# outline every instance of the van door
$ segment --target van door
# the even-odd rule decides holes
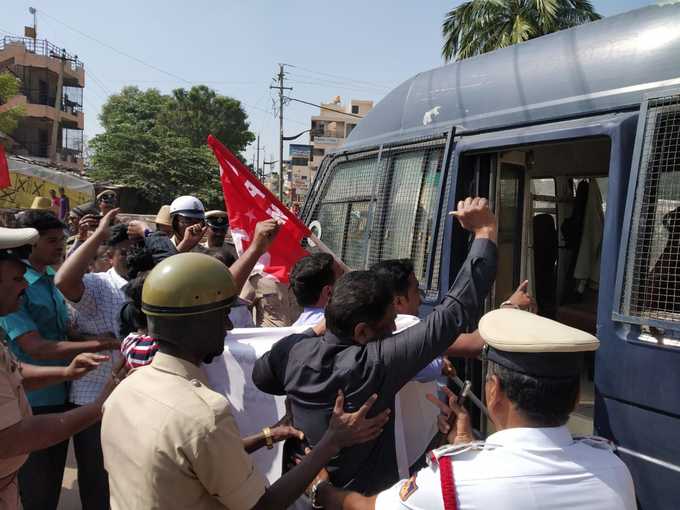
[[[595,432],[608,437],[618,445],[619,454],[629,467],[634,478],[640,509],[677,508],[680,497],[680,91],[667,91],[662,94],[648,97],[642,104],[638,120],[628,190],[623,185],[628,168],[624,162],[612,158],[603,248],[600,292],[598,310],[598,336],[602,344],[596,355],[595,383],[596,387]],[[626,200],[621,231],[616,224],[624,195]]]
[[[525,178],[527,172],[524,152],[517,151],[499,153],[497,174],[496,193],[494,200],[498,223],[498,269],[493,298],[493,308],[496,308],[513,293],[519,284],[523,267],[522,260],[523,243],[517,241],[523,238]]]

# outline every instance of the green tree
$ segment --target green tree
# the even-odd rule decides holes
[[[160,119],[160,123],[177,133],[189,139],[194,146],[199,146],[205,144],[208,134],[212,134],[236,154],[246,148],[255,138],[254,134],[248,130],[247,116],[239,101],[233,98],[219,95],[213,90],[203,85],[193,87],[188,91],[182,88],[174,90],[172,94],[172,108],[166,109]]]
[[[100,117],[105,132],[93,138],[89,144],[92,154],[92,176],[96,179],[137,188],[142,196],[155,205],[166,204],[179,195],[191,194],[201,199],[209,207],[224,207],[217,163],[205,142],[208,134],[212,133],[236,153],[244,149],[253,136],[248,127],[246,115],[236,100],[221,96],[201,85],[187,92],[182,89],[175,90],[171,95],[165,95],[154,89],[142,91],[136,87],[126,87],[118,94],[111,96],[103,108]]]
[[[11,134],[16,128],[20,119],[25,113],[25,109],[22,104],[8,109],[0,113],[0,132],[7,134]],[[4,104],[11,98],[19,94],[20,88],[20,80],[7,71],[0,74],[0,105]]]
[[[588,0],[473,0],[464,2],[447,13],[442,26],[442,32],[444,39],[442,54],[446,61],[462,59],[478,55],[525,41],[534,38],[601,18]]]

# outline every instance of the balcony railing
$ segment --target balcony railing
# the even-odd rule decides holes
[[[44,105],[52,107],[56,107],[56,98],[54,95],[47,93],[43,90],[37,89],[30,89],[23,87],[21,89],[21,94],[26,96],[28,104]],[[61,111],[75,115],[78,113],[83,111],[82,100],[82,93],[79,94],[80,100],[78,100],[78,95],[72,96],[67,93],[65,88],[59,108]],[[73,87],[68,88],[73,89]]]
[[[46,40],[39,40],[30,38],[13,36],[4,36],[0,42],[0,51],[4,50],[7,46],[20,44],[24,46],[27,51],[37,55],[63,59],[66,65],[70,67],[73,71],[78,71],[84,67],[83,62],[79,61],[77,55],[71,55],[64,49],[58,47]]]

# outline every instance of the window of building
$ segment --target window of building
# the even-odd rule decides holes
[[[352,113],[355,114],[359,114],[359,106],[357,105],[352,105]]]
[[[324,156],[325,153],[325,149],[323,148],[313,148],[313,156]]]
[[[626,262],[622,270],[623,291],[620,305],[622,315],[636,318],[644,323],[648,320],[680,322],[680,95],[649,100],[637,182],[632,215],[630,219],[630,231],[625,249]]]

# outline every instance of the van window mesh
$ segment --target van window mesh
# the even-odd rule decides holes
[[[321,199],[315,207],[316,213],[311,216],[312,220],[316,219],[321,223],[322,231],[321,240],[339,256],[349,266],[354,269],[364,269],[369,239],[368,235],[370,214],[373,206],[374,190],[382,166],[376,154],[371,157],[340,162],[329,169],[329,175],[321,194]]]
[[[432,299],[437,299],[440,285],[441,255],[442,254],[444,234],[447,223],[451,218],[448,214],[449,209],[448,206],[452,180],[448,178],[445,183],[445,188],[442,203],[442,208],[439,212],[439,226],[434,248],[435,250],[435,255],[431,273],[431,282],[425,298]]]
[[[357,155],[354,160],[341,158],[331,163],[317,203],[312,206],[308,221],[319,220],[322,226],[321,240],[337,253],[352,269],[362,269],[382,260],[394,258],[408,258],[413,260],[415,272],[423,287],[427,287],[428,266],[431,250],[436,250],[437,256],[432,272],[433,278],[431,288],[438,288],[439,273],[443,227],[439,230],[437,243],[433,242],[435,210],[438,204],[444,139],[401,148],[385,149],[381,154]]]
[[[392,159],[389,180],[389,200],[384,203],[384,214],[381,249],[379,253],[379,260],[406,258],[413,260],[415,275],[422,284],[426,284],[427,266],[433,228],[433,208],[437,202],[440,181],[442,152],[441,148],[430,149],[395,155]]]
[[[680,96],[670,96],[649,101],[639,167],[639,172],[627,250],[621,308],[622,315],[644,319],[680,322]]]

